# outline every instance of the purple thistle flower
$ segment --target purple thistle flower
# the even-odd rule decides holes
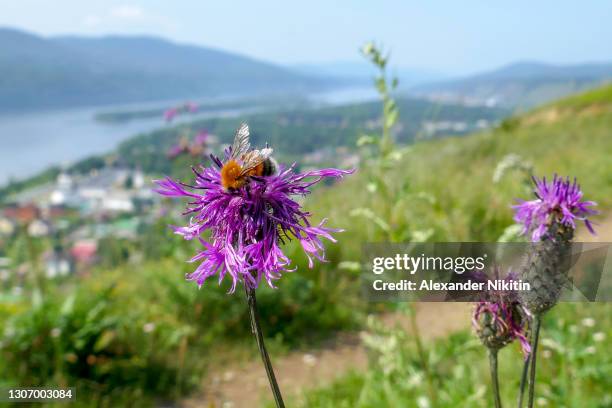
[[[187,138],[186,137],[182,137],[177,144],[171,146],[168,151],[167,153],[167,157],[171,159],[173,159],[188,151],[189,149],[189,142]]]
[[[178,144],[170,147],[167,153],[167,157],[171,159],[173,159],[177,157],[184,152],[184,147]]]
[[[164,120],[167,122],[171,122],[178,114],[179,113],[177,108],[168,108],[164,113]]]
[[[313,267],[313,258],[325,262],[322,238],[337,242],[331,234],[342,230],[325,227],[326,218],[317,225],[311,225],[309,219],[312,214],[305,212],[291,196],[304,196],[310,192],[310,187],[327,177],[340,178],[347,174],[351,174],[354,170],[325,169],[296,173],[293,166],[288,168],[280,167],[277,174],[265,177],[251,177],[248,184],[238,190],[228,191],[222,187],[220,170],[223,162],[211,155],[212,161],[217,166],[192,168],[195,175],[195,185],[189,185],[178,182],[168,177],[155,181],[159,187],[155,192],[168,197],[187,197],[191,200],[184,215],[192,215],[188,226],[172,227],[176,233],[188,240],[198,238],[204,248],[190,262],[202,261],[194,272],[187,275],[187,279],[196,282],[200,286],[210,277],[217,275],[220,284],[227,274],[232,279],[231,294],[239,281],[251,288],[256,288],[263,278],[270,287],[275,287],[273,282],[281,277],[282,273],[296,270],[290,268],[291,260],[282,252],[280,245],[295,238],[299,241],[308,259],[309,267]],[[211,240],[205,240],[201,235],[209,229]]]
[[[515,213],[514,220],[518,223],[523,224],[523,234],[530,233],[533,242],[540,241],[546,234],[548,227],[556,222],[567,227],[576,228],[575,220],[583,221],[590,232],[595,233],[591,223],[586,217],[599,213],[588,207],[597,206],[594,201],[582,201],[583,194],[576,180],[572,183],[569,178],[564,179],[555,175],[550,183],[544,178],[540,180],[533,178],[535,185],[534,192],[537,199],[529,201],[519,200],[520,204],[513,206]]]
[[[203,146],[206,142],[208,138],[209,134],[207,130],[200,130],[196,135],[194,139],[193,144],[195,146]]]
[[[188,101],[189,102],[186,102],[184,106],[185,110],[189,112],[189,113],[193,113],[197,112],[198,108],[198,104],[197,103]]]
[[[206,146],[209,135],[206,130],[202,130],[197,133],[192,143],[189,148],[189,150],[192,156],[199,156],[203,154],[206,150]]]

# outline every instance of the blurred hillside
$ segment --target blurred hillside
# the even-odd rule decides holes
[[[301,74],[279,66],[223,51],[210,48],[179,44],[153,37],[132,37],[112,36],[99,38],[79,37],[41,37],[25,32],[7,28],[0,28],[0,111],[15,111],[26,109],[54,108],[148,101],[176,98],[188,98],[226,94],[241,94],[291,92],[324,88],[339,83],[323,78]]]
[[[481,103],[513,107],[529,108],[574,93],[598,86],[612,79],[612,63],[598,63],[567,65],[556,65],[526,61],[507,65],[498,69],[462,78],[433,82],[416,86],[411,89],[411,93],[435,99],[457,101],[461,100],[472,103]]]
[[[426,230],[429,241],[497,240],[512,222],[511,206],[518,197],[530,197],[531,192],[524,185],[530,182],[526,169],[531,168],[535,175],[549,177],[556,173],[563,176],[577,177],[586,195],[600,204],[600,208],[605,214],[612,204],[612,139],[609,132],[612,127],[612,85],[601,88],[555,102],[523,115],[505,119],[494,129],[459,138],[447,138],[416,143],[405,150],[386,176],[385,185],[375,185],[368,168],[362,168],[357,175],[348,179],[332,191],[312,200],[316,213],[327,213],[333,211],[332,219],[340,225],[352,225],[351,241],[356,241],[352,248],[345,240],[341,248],[349,253],[357,253],[359,243],[374,239],[414,239]],[[355,203],[368,208],[370,212],[385,220],[386,225],[382,228],[369,217],[361,219],[349,216]],[[381,199],[380,194],[387,190],[393,199]],[[351,201],[341,199],[350,195]]]
[[[612,123],[612,85],[558,101],[526,114],[505,120],[497,129],[469,136],[417,143],[401,155],[394,168],[387,169],[385,181],[377,183],[373,169],[361,168],[357,175],[334,187],[317,193],[307,201],[313,213],[328,215],[335,225],[347,227],[333,255],[345,263],[359,260],[363,242],[392,241],[497,241],[512,223],[511,205],[516,198],[530,198],[529,169],[539,176],[558,174],[578,178],[586,198],[598,201],[602,214],[594,218],[598,235],[591,238],[605,243],[611,239],[612,173],[612,139],[608,136]],[[306,375],[278,372],[288,389],[292,382],[308,384],[306,388],[286,398],[299,407],[450,407],[465,406],[487,408],[493,406],[487,378],[486,350],[470,330],[470,317],[461,315],[464,305],[456,305],[456,313],[434,313],[438,305],[422,304],[415,308],[401,304],[397,319],[407,321],[411,312],[420,317],[424,308],[430,317],[419,329],[424,340],[421,344],[413,327],[399,327],[386,323],[388,316],[370,317],[361,334],[362,345],[353,349],[343,365],[348,371],[341,375],[328,374],[313,381]],[[612,369],[610,352],[610,304],[561,304],[546,315],[537,393],[539,406],[605,406],[612,400],[608,390]],[[522,362],[518,344],[502,350],[502,399],[506,405],[515,404]],[[448,327],[452,332],[445,337],[432,340],[427,335],[431,325]],[[323,276],[333,273],[333,279],[351,279],[348,270],[339,276],[333,266],[321,266]],[[236,401],[237,408],[250,406],[238,394],[227,392],[225,400]],[[326,364],[324,352],[313,354],[320,358],[316,370],[322,371]],[[359,278],[350,283],[337,283],[341,288],[359,286]],[[579,225],[579,240],[589,235],[584,226]],[[216,393],[233,389],[228,381]],[[261,400],[269,399],[267,391],[261,386]],[[366,370],[363,361],[350,360],[369,356]],[[464,319],[462,329],[457,330],[457,317]],[[282,368],[285,359],[277,363]],[[381,305],[369,304],[374,309]]]
[[[372,66],[364,62],[338,61],[338,62],[302,64],[296,64],[289,66],[294,70],[309,75],[314,75],[326,77],[347,78],[365,84],[370,84],[375,71]],[[391,71],[399,80],[401,89],[419,84],[438,82],[447,78],[449,76],[433,70],[413,68],[391,67]]]

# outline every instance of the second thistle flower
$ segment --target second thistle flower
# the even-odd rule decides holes
[[[590,207],[597,206],[594,201],[583,201],[583,194],[576,180],[564,179],[555,175],[550,182],[544,178],[540,180],[534,178],[536,200],[524,201],[515,206],[515,220],[523,225],[524,233],[531,233],[533,245],[528,252],[521,273],[521,279],[530,284],[531,290],[519,293],[521,302],[532,314],[541,314],[553,307],[558,301],[563,287],[568,285],[568,274],[571,264],[571,244],[576,226],[576,221],[583,221],[590,232],[595,233],[588,216],[598,213]]]
[[[534,193],[536,199],[529,201],[522,201],[513,207],[515,211],[515,221],[523,226],[523,234],[530,233],[532,242],[537,242],[548,238],[553,240],[556,234],[562,230],[575,230],[577,221],[583,221],[588,230],[594,234],[594,230],[588,216],[599,213],[591,208],[597,205],[594,201],[582,201],[583,193],[576,180],[570,181],[569,177],[564,179],[555,175],[550,182],[545,177],[541,179],[534,178]]]

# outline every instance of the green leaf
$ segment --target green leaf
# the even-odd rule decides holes
[[[393,126],[396,122],[398,118],[398,111],[394,109],[390,112],[388,114],[385,119],[386,123],[386,126],[389,128]]]
[[[96,353],[106,348],[112,341],[116,336],[116,332],[113,330],[105,330],[98,338],[94,345],[93,349]]]
[[[428,229],[426,230],[417,230],[412,232],[412,241],[415,242],[425,242],[433,235],[434,231],[433,229]]]
[[[41,292],[38,288],[33,291],[32,298],[32,305],[33,309],[37,309],[41,307],[43,303],[43,297]]]
[[[371,144],[373,144],[376,142],[376,138],[372,136],[368,135],[361,135],[357,141],[357,146],[360,147]]]
[[[523,229],[522,225],[516,224],[512,224],[504,229],[502,235],[498,238],[497,242],[522,242],[522,233]]]
[[[71,315],[74,309],[75,299],[76,297],[74,293],[70,295],[69,295],[63,303],[60,310],[60,315],[62,316],[66,316]]]
[[[371,209],[367,208],[357,208],[350,211],[350,216],[357,217],[363,217],[372,221],[384,231],[389,232],[391,228],[383,219],[375,214]]]
[[[359,262],[351,261],[343,261],[338,264],[338,268],[343,270],[356,271],[360,271],[361,269],[361,265]]]
[[[362,54],[366,55],[364,56],[368,56],[372,55],[375,50],[375,47],[373,43],[371,42],[366,42],[368,43],[364,44],[361,50]]]
[[[383,77],[379,77],[375,79],[375,86],[379,93],[384,95],[385,94],[387,93],[387,88],[385,80]]]

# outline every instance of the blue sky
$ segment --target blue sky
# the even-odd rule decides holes
[[[589,61],[612,61],[612,1],[594,0],[584,2],[557,0],[495,2],[491,1],[393,1],[389,0],[369,1],[348,0],[268,1],[149,0],[145,1],[83,0],[0,0],[0,25],[16,27],[46,35],[73,33],[91,35],[114,33],[159,35],[177,41],[217,47],[282,64],[359,61],[358,47],[367,40],[375,40],[391,49],[395,66],[430,69],[449,74],[465,74],[492,68],[519,60],[537,60],[554,63],[575,63]]]

